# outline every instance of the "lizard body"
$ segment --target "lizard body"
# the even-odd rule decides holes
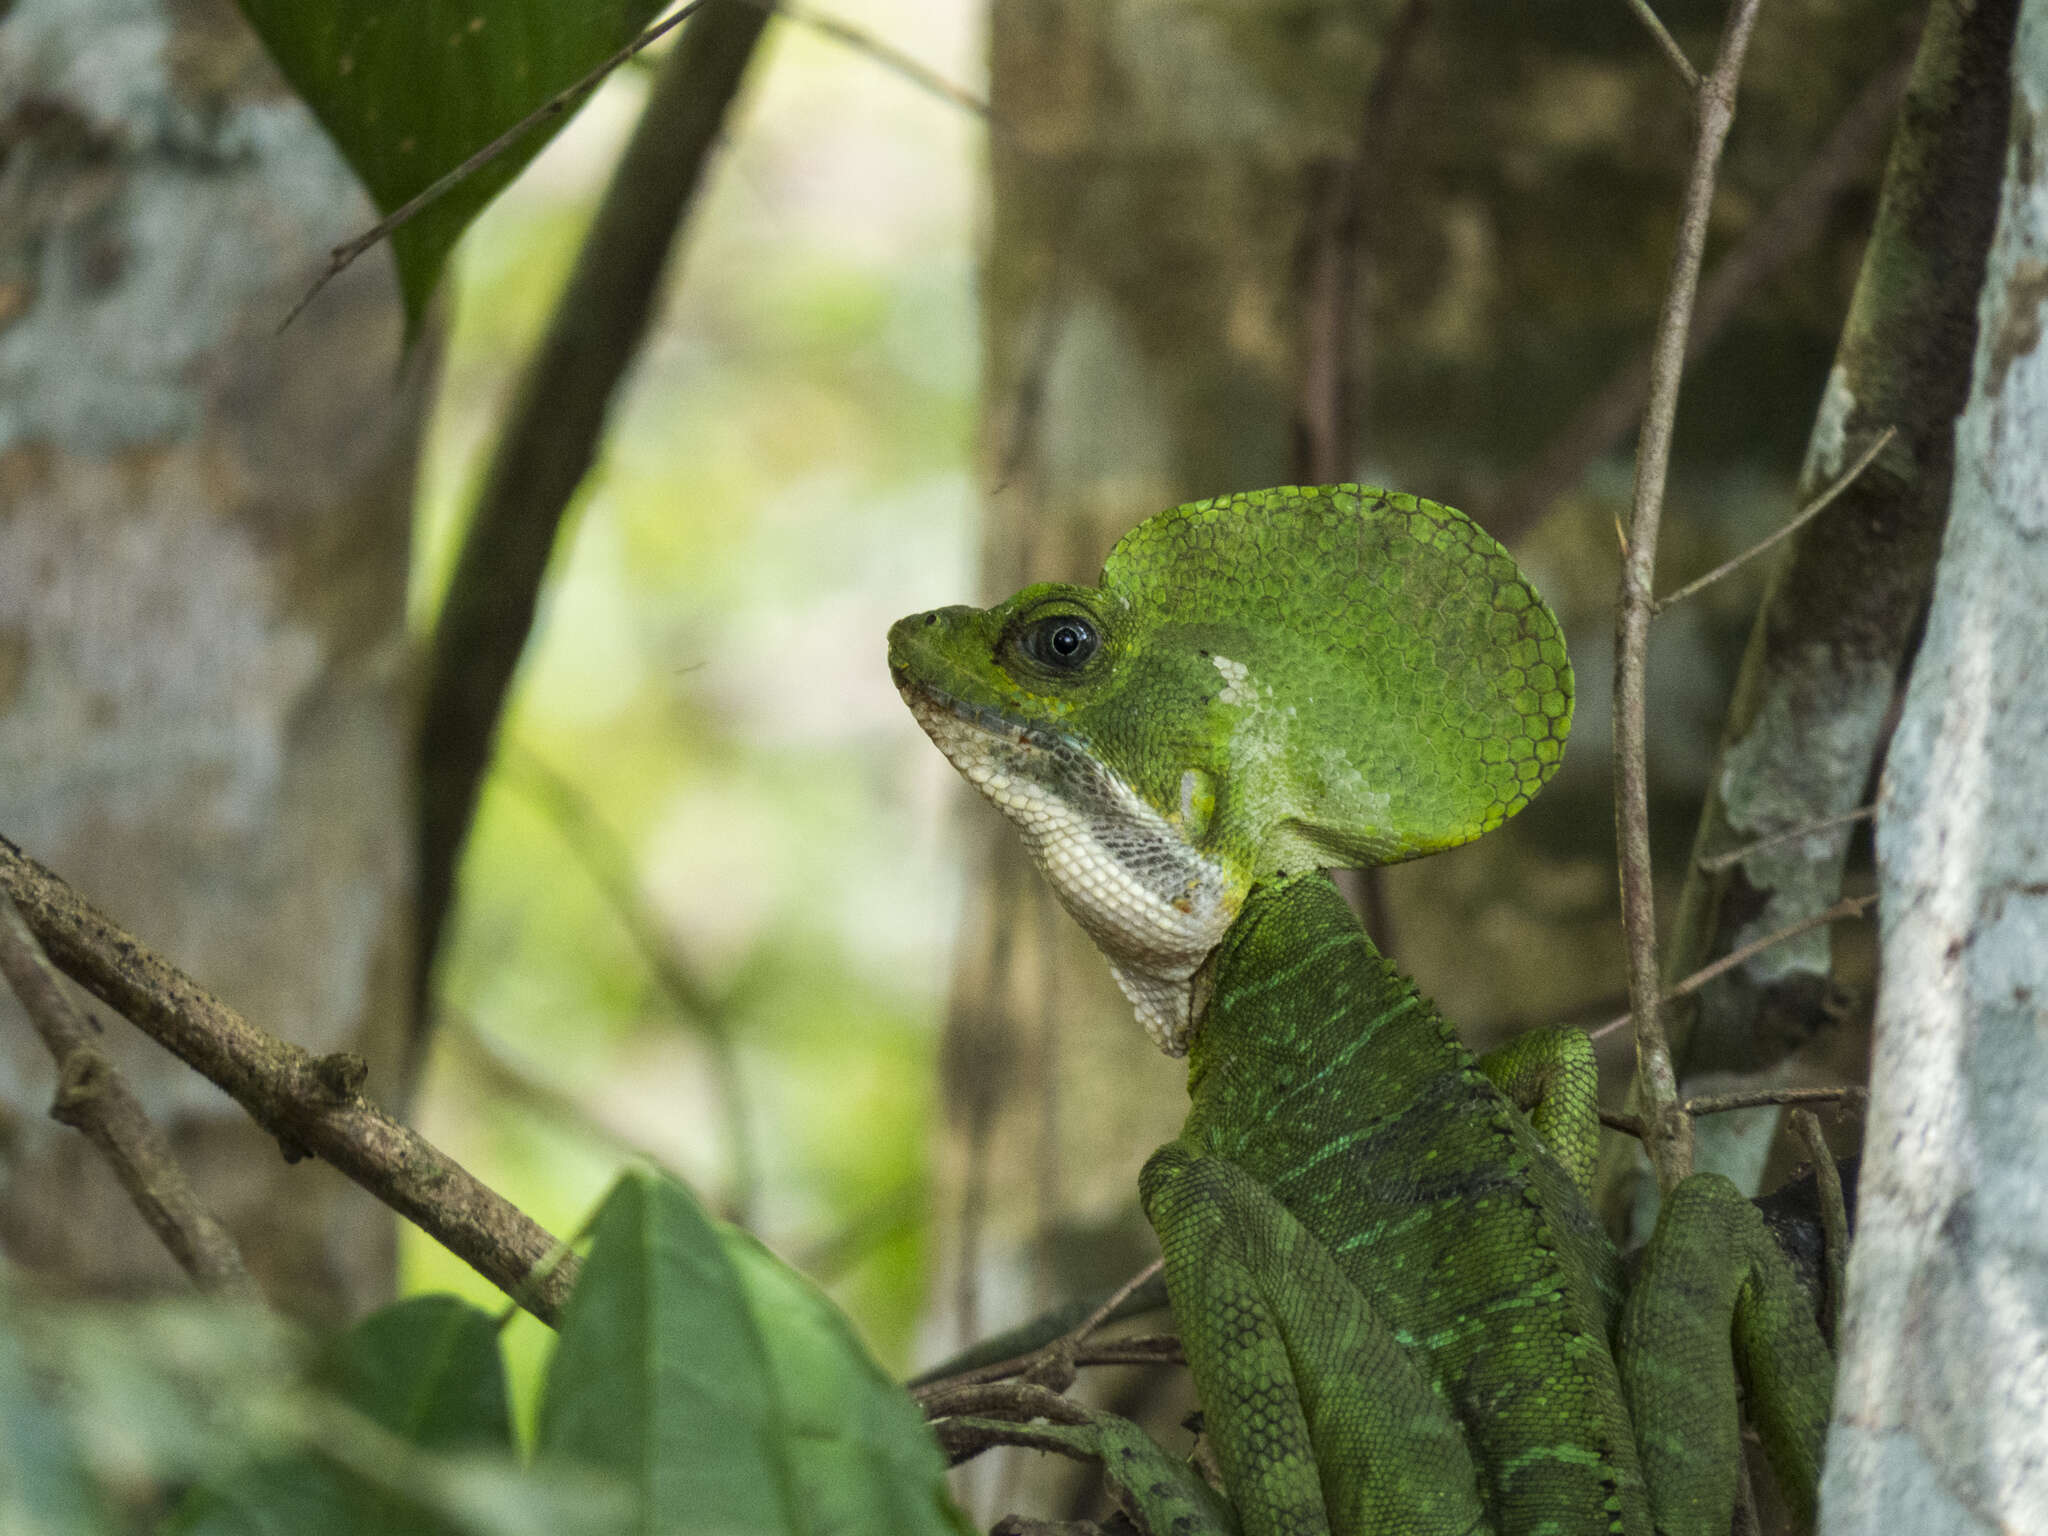
[[[1376,952],[1321,870],[1413,857],[1477,837],[1520,809],[1562,758],[1572,681],[1555,620],[1505,552],[1459,512],[1411,497],[1340,485],[1249,493],[1162,512],[1119,543],[1097,588],[1041,584],[995,607],[914,614],[891,630],[891,672],[919,721],[960,770],[1016,823],[1062,901],[1096,939],[1153,1038],[1190,1061],[1190,1118],[1144,1168],[1140,1192],[1165,1254],[1168,1289],[1233,1504],[1246,1532],[1726,1533],[1736,1488],[1738,1372],[1791,1504],[1809,1514],[1833,1368],[1795,1282],[1750,1206],[1725,1181],[1702,1175],[1673,1192],[1632,1292],[1584,1197],[1598,1125],[1591,1046],[1574,1031],[1539,1032],[1476,1062],[1438,1013]]]

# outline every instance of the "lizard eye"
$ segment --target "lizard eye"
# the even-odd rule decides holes
[[[1034,621],[1018,634],[1018,647],[1032,660],[1052,670],[1067,672],[1078,671],[1097,651],[1100,642],[1094,627],[1085,619],[1072,615],[1053,615]]]

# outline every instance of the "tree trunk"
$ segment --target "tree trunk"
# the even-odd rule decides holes
[[[355,1049],[370,1061],[372,1092],[402,1102],[407,1085],[390,1079],[405,1032],[411,903],[408,661],[404,617],[412,481],[428,366],[401,358],[397,286],[382,256],[357,264],[280,336],[277,324],[336,243],[375,216],[331,147],[225,0],[15,0],[0,35],[0,829],[253,1018],[315,1050]],[[387,1212],[318,1163],[288,1164],[244,1116],[201,1080],[107,1019],[108,1043],[274,1300],[300,1312],[344,1316],[390,1291],[394,1230]],[[84,1289],[122,1291],[165,1285],[176,1273],[84,1139],[46,1119],[54,1069],[9,997],[0,997],[8,1150],[0,1238],[15,1261]]]
[[[2042,697],[2048,673],[2048,351],[2041,346],[2048,287],[2048,0],[2024,0],[2013,58],[2005,186],[1984,288],[1969,403],[1956,430],[1954,492],[1928,623],[1886,769],[1877,830],[1883,928],[1882,977],[1858,1238],[1850,1261],[1842,1359],[1823,1489],[1823,1530],[1835,1536],[1906,1530],[1917,1536],[2048,1529],[2048,1262],[2048,822],[2048,712]]]

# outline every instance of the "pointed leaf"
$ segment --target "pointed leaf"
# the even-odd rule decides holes
[[[785,1447],[798,1495],[804,1536],[849,1536],[887,1530],[900,1536],[961,1536],[971,1529],[946,1492],[946,1462],[911,1397],[876,1364],[840,1309],[811,1282],[744,1232],[725,1226],[720,1233],[740,1278],[764,1342],[785,1417]]]
[[[661,7],[661,0],[257,0],[240,0],[241,8],[292,86],[309,105],[384,213],[389,214],[632,39]],[[424,209],[393,235],[410,332],[415,329],[453,244],[470,221],[567,120],[567,112],[537,124],[510,148]]]
[[[352,1328],[332,1358],[328,1375],[337,1395],[386,1428],[426,1450],[509,1450],[513,1443],[505,1376],[495,1319],[453,1295],[426,1295],[406,1299],[381,1310]]]
[[[722,1536],[781,1535],[796,1529],[785,1457],[786,1429],[759,1333],[726,1251],[708,1217],[681,1187],[648,1174],[629,1173],[612,1189],[594,1224],[591,1254],[568,1304],[540,1406],[538,1442],[540,1456],[573,1458],[620,1473],[641,1492],[640,1532],[719,1532]]]

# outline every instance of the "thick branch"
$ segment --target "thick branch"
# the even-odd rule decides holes
[[[212,1295],[259,1296],[232,1236],[201,1202],[161,1131],[155,1126],[113,1062],[97,1045],[94,1027],[74,1006],[56,972],[12,899],[0,890],[0,968],[58,1065],[59,1085],[51,1116],[83,1133],[100,1151],[146,1222],[199,1289]]]
[[[443,1153],[362,1096],[363,1062],[347,1052],[321,1058],[264,1032],[109,920],[63,881],[0,836],[0,891],[12,899],[56,966],[234,1098],[294,1158],[310,1153],[326,1161],[419,1227],[551,1325],[572,1286],[577,1267],[572,1254],[529,1287],[530,1275],[557,1246],[549,1233]]]
[[[1653,616],[1655,557],[1687,337],[1721,151],[1733,119],[1736,87],[1760,0],[1733,0],[1713,70],[1702,82],[1695,101],[1697,124],[1693,158],[1683,201],[1673,268],[1653,349],[1650,393],[1639,443],[1634,498],[1626,534],[1616,628],[1614,687],[1614,753],[1623,922],[1628,951],[1631,1010],[1636,1019],[1637,1074],[1652,1161],[1666,1189],[1690,1171],[1692,1124],[1679,1108],[1676,1076],[1659,1015],[1659,981],[1649,828],[1645,674],[1650,623]]]
[[[467,532],[432,643],[421,728],[420,877],[417,956],[422,1004],[452,895],[456,870],[507,693],[531,628],[536,602],[564,512],[592,462],[614,390],[640,344],[671,246],[769,13],[748,3],[710,6],[685,33],[665,65],[601,204],[544,339],[528,366]],[[423,1029],[432,1012],[423,1005],[414,1014]]]

